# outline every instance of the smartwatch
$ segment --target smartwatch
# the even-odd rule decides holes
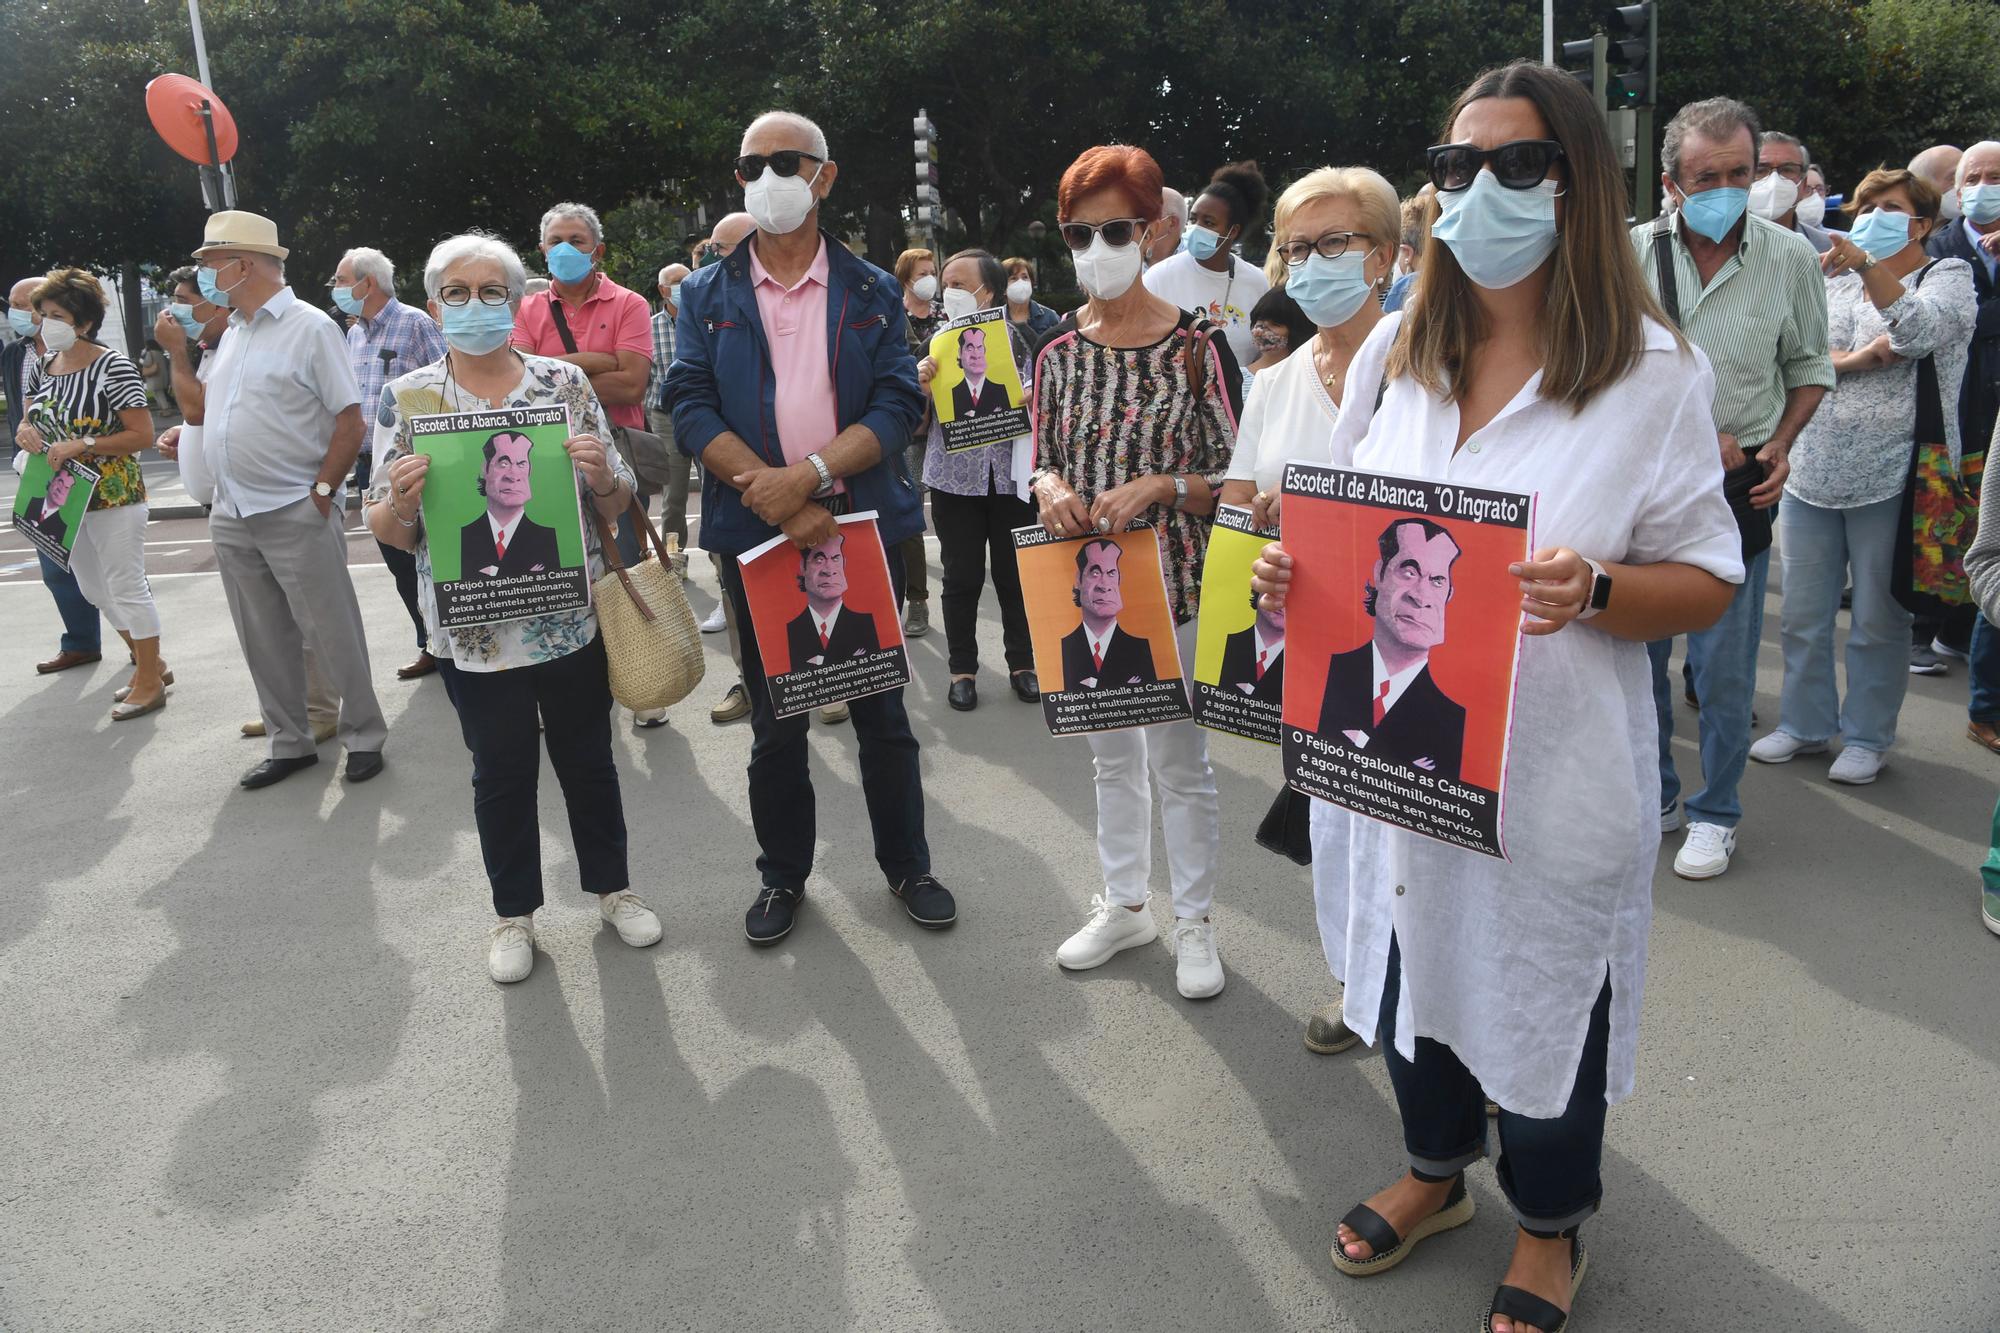
[[[1584,556],[1584,561],[1592,573],[1592,582],[1583,607],[1577,616],[1577,620],[1588,620],[1608,607],[1611,595],[1613,580],[1598,561]]]

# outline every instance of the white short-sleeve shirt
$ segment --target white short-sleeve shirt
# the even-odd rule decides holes
[[[1275,491],[1281,484],[1283,465],[1292,459],[1321,464],[1329,463],[1332,432],[1341,412],[1319,376],[1310,340],[1273,368],[1260,373],[1244,410],[1226,479],[1252,481],[1260,490]],[[1353,356],[1345,381],[1344,394],[1366,399],[1371,408],[1380,389],[1387,351],[1402,317],[1399,313],[1386,316]]]
[[[1659,827],[1657,728],[1647,648],[1582,622],[1522,641],[1504,814],[1509,862],[1478,855],[1316,802],[1313,810],[1314,884],[1323,944],[1332,971],[1346,982],[1345,1021],[1364,1040],[1375,1042],[1392,931],[1403,957],[1397,1045],[1407,1058],[1418,1035],[1447,1043],[1500,1105],[1529,1117],[1555,1117],[1567,1107],[1592,1009],[1608,975],[1612,992],[1607,1101],[1631,1094]],[[1498,416],[1456,450],[1459,410],[1406,377],[1389,382],[1381,404],[1356,392],[1331,437],[1334,464],[1539,496],[1534,543],[1621,564],[1688,563],[1732,583],[1743,580],[1740,537],[1725,501],[1711,408],[1714,378],[1700,352],[1683,350],[1668,329],[1648,322],[1641,363],[1579,412],[1541,398],[1539,372]],[[1385,320],[1369,341],[1392,339],[1396,327]]]

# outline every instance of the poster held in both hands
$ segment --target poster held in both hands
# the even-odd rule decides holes
[[[440,622],[446,630],[577,610],[591,603],[578,474],[564,445],[573,432],[567,408],[554,406],[411,416],[412,450],[431,459],[421,503]]]
[[[1530,559],[1535,497],[1290,461],[1285,466],[1280,520],[1284,547],[1293,560],[1281,744],[1286,781],[1298,791],[1363,815],[1485,855],[1505,858],[1502,809],[1520,647],[1521,593],[1509,565]]]
[[[12,512],[14,529],[67,573],[70,569],[71,554],[99,481],[99,473],[78,460],[68,460],[60,470],[53,468],[44,452],[27,454]]]
[[[1015,360],[1004,307],[994,307],[946,322],[931,336],[930,355],[938,368],[930,383],[931,399],[947,452],[957,452],[1012,440],[1031,431],[1019,369]]]
[[[1256,528],[1248,508],[1224,505],[1217,508],[1204,563],[1193,681],[1195,721],[1206,727],[1272,744],[1279,743],[1285,670],[1285,610],[1264,608],[1250,585],[1252,566],[1266,544],[1279,538],[1276,527]]]
[[[1186,719],[1191,716],[1157,532],[1148,525],[1136,524],[1124,533],[1058,539],[1039,526],[1015,529],[1013,535],[1046,722],[1054,735],[1116,730]]]
[[[776,537],[738,556],[758,649],[776,716],[786,717],[902,687],[911,679],[900,613],[874,511],[837,515],[838,534],[821,545],[801,550],[785,537]]]

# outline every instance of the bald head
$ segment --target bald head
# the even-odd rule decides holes
[[[756,222],[749,213],[739,211],[727,215],[717,222],[710,240],[723,247],[726,254],[756,230]]]
[[[1936,145],[1922,151],[1909,161],[1908,170],[1927,179],[1943,193],[1955,188],[1958,165],[1963,155],[1959,148],[1949,145]]]
[[[823,162],[831,160],[825,134],[813,121],[798,113],[774,109],[759,115],[746,129],[741,142],[740,152],[744,154],[773,152],[788,148],[811,153]]]
[[[20,279],[10,288],[8,302],[11,308],[32,309],[30,295],[43,280],[40,276]]]

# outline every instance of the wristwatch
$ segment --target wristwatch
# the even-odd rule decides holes
[[[1611,596],[1613,580],[1598,561],[1584,556],[1584,562],[1591,569],[1593,580],[1582,609],[1576,619],[1587,620],[1607,608]]]
[[[329,498],[333,495],[334,487],[325,481],[316,481],[311,488],[313,495],[322,498]]]
[[[1179,511],[1184,509],[1189,493],[1188,485],[1185,476],[1175,475],[1171,478],[1174,489],[1174,499],[1172,505],[1172,510]]]
[[[814,492],[812,498],[822,498],[832,493],[835,483],[835,479],[829,467],[817,453],[807,454],[807,460],[813,467],[820,481],[819,489]]]

